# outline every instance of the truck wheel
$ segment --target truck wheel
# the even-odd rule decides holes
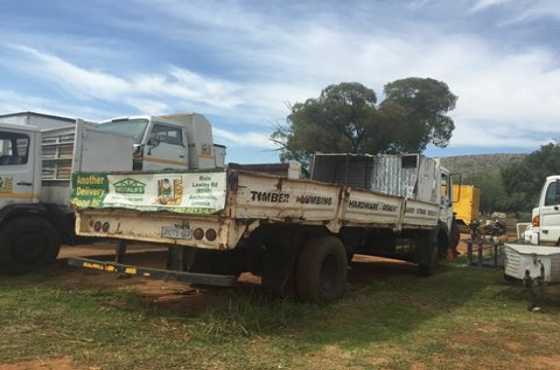
[[[27,216],[14,219],[7,222],[0,230],[0,269],[9,272],[25,272],[37,267],[46,265],[54,262],[57,258],[60,247],[60,238],[55,228],[47,221],[41,217],[33,216]]]
[[[433,232],[423,232],[419,234],[416,240],[416,245],[418,256],[418,266],[420,275],[425,276],[429,276],[433,274],[437,268],[439,263],[439,247],[436,239]]]
[[[301,300],[309,302],[328,302],[343,297],[346,287],[348,262],[345,248],[341,241],[335,237],[329,236],[312,239],[306,242],[297,262],[296,279],[297,294]]]

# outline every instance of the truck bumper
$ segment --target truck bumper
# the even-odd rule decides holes
[[[158,212],[141,214],[140,212],[120,210],[104,210],[100,212],[93,210],[81,210],[76,213],[76,234],[80,236],[129,240],[175,245],[217,250],[223,250],[235,247],[245,229],[243,225],[238,225],[229,219],[217,216],[191,216]]]

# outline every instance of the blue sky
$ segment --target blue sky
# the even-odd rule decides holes
[[[430,77],[446,81],[459,99],[456,110],[452,114],[457,127],[448,149],[429,148],[428,153],[434,155],[532,151],[542,144],[560,137],[560,0],[472,0],[268,1],[226,1],[132,0],[106,1],[21,0],[0,2],[0,113],[29,110],[100,120],[116,116],[193,111],[205,114],[213,122],[215,141],[228,146],[228,161],[263,162],[278,160],[268,136],[275,126],[284,123],[290,105],[318,95],[326,85],[346,81],[358,81],[376,90],[380,97],[384,83],[411,76]]]

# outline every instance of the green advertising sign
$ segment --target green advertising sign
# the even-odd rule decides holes
[[[71,203],[76,208],[122,208],[143,211],[166,211],[178,213],[197,214],[212,214],[223,210],[225,206],[226,190],[226,172],[210,172],[208,173],[171,173],[149,174],[142,173],[121,175],[102,173],[75,173],[72,180],[73,189]]]

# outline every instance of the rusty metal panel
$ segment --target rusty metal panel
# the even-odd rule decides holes
[[[245,229],[234,223],[230,220],[215,216],[198,217],[158,212],[148,212],[142,213],[124,210],[96,209],[76,211],[76,233],[81,236],[105,238],[111,238],[160,243],[180,245],[208,249],[225,249],[235,247]],[[199,228],[205,232],[210,229],[216,230],[216,239],[212,241],[208,240],[205,235],[202,239],[198,240],[194,237],[193,231]],[[188,231],[182,237],[174,238],[166,237],[163,231],[171,228]],[[96,229],[96,223],[108,226]]]
[[[313,161],[312,170],[312,179],[318,181],[337,184],[342,184],[361,189],[370,189],[371,178],[375,157],[370,155],[342,154],[316,154]]]
[[[437,225],[439,218],[439,205],[431,203],[416,201],[412,200],[408,200],[406,204],[406,208],[404,217],[403,222],[404,227],[409,226],[433,226]]]
[[[403,198],[394,197],[373,193],[366,191],[352,189],[348,193],[344,200],[342,216],[342,223],[347,224],[349,223],[367,225],[380,224],[397,225],[400,216],[403,202]]]
[[[321,153],[315,155],[312,166],[312,176],[314,180],[347,185],[353,188],[360,188],[391,195],[429,202],[437,202],[436,186],[438,178],[435,160],[416,154],[381,154],[377,155],[359,154],[325,154]]]
[[[416,168],[403,168],[402,163],[402,159],[400,155],[383,155],[375,157],[373,169],[372,180],[370,187],[370,190],[382,192],[382,193],[396,196],[413,198],[414,194],[414,185],[416,172]]]
[[[237,219],[299,220],[304,221],[330,221],[336,218],[340,194],[342,188],[338,186],[303,180],[293,180],[284,178],[240,172],[238,178],[238,189],[233,200],[234,204],[228,205]]]

